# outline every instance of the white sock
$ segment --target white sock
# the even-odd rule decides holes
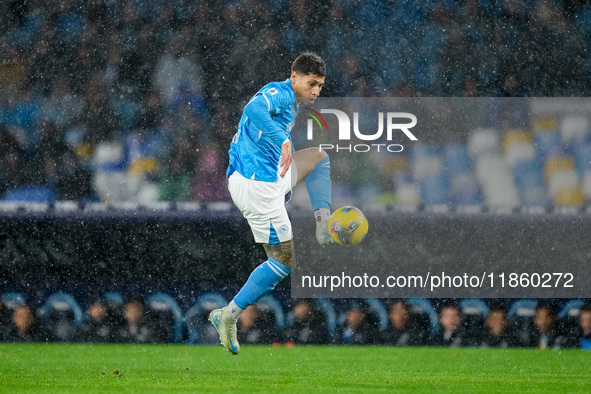
[[[327,221],[329,220],[330,216],[330,210],[327,208],[320,208],[314,211],[316,222]]]
[[[243,309],[237,306],[234,302],[234,300],[232,300],[228,305],[228,310],[232,318],[236,320],[240,315],[243,311]]]

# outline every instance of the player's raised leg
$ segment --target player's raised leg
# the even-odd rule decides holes
[[[298,182],[305,177],[308,193],[310,197],[316,221],[316,233],[317,241],[322,245],[326,245],[333,242],[328,230],[328,221],[330,217],[331,199],[330,161],[327,153],[317,148],[310,148],[294,152],[292,156],[293,161],[297,168],[297,180]]]

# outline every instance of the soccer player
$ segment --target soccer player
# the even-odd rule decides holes
[[[317,225],[316,236],[319,243],[325,245],[333,242],[328,231],[327,222],[330,216],[331,196],[330,164],[328,155],[316,147],[293,152],[291,133],[300,105],[312,105],[324,86],[326,68],[323,60],[316,53],[304,52],[297,57],[292,65],[290,78],[285,81],[269,83],[257,92],[245,107],[229,151],[230,161],[227,173],[231,197],[250,225],[256,242],[263,245],[268,258],[253,271],[245,284],[228,306],[212,311],[209,318],[219,333],[222,344],[233,354],[238,354],[240,349],[236,334],[236,322],[241,313],[250,305],[255,304],[260,298],[274,289],[277,283],[289,275],[293,264],[292,228],[285,206],[285,196],[297,182],[305,178]]]

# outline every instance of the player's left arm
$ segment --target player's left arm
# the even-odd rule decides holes
[[[251,101],[244,107],[244,112],[256,128],[270,137],[277,145],[281,145],[286,139],[289,140],[288,132],[281,127],[274,121],[271,114],[273,110],[268,99],[266,97],[264,93],[260,93],[251,99]]]
[[[272,118],[272,113],[277,113],[282,108],[291,104],[291,97],[285,97],[286,95],[273,87],[265,92],[258,93],[246,106],[244,110],[245,113],[256,128],[269,136],[274,143],[281,146],[281,154],[279,166],[284,168],[279,177],[284,177],[291,164],[292,147],[288,132],[278,125]]]

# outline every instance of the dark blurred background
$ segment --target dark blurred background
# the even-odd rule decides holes
[[[3,201],[52,202],[66,199],[82,202],[229,202],[225,174],[228,147],[246,101],[267,82],[287,79],[293,59],[303,50],[317,51],[327,62],[328,72],[324,97],[422,97],[426,96],[493,97],[589,96],[591,91],[591,0],[342,0],[338,1],[272,0],[217,1],[207,0],[59,0],[7,0],[0,3],[0,195]],[[217,335],[205,319],[210,309],[224,305],[264,251],[255,249],[245,222],[230,214],[230,225],[220,226],[212,218],[224,218],[228,209],[195,215],[197,222],[186,221],[180,208],[175,221],[155,221],[145,210],[142,217],[135,209],[119,215],[120,222],[110,222],[98,213],[96,221],[80,220],[77,214],[61,217],[56,205],[55,216],[32,212],[4,214],[0,243],[3,293],[0,305],[0,339],[14,341],[170,342],[217,343]],[[440,140],[423,139],[411,151],[374,160],[370,156],[350,155],[347,176],[334,180],[334,195],[351,204],[539,207],[582,206],[591,198],[591,130],[588,112],[556,113],[549,111],[518,125],[491,125],[489,129],[447,131]],[[286,282],[276,294],[282,301],[268,298],[240,324],[242,343],[273,342],[468,346],[591,347],[591,309],[585,300],[405,300],[289,300]],[[220,280],[232,263],[241,270],[227,283]],[[57,215],[69,232],[51,222]],[[236,244],[229,253],[223,240]],[[143,314],[158,318],[148,324]]]
[[[0,189],[11,200],[166,201],[228,201],[223,174],[226,165],[228,145],[246,101],[264,84],[289,77],[290,62],[303,50],[315,50],[325,58],[329,71],[324,96],[588,96],[591,89],[591,40],[591,3],[585,0],[510,0],[352,1],[255,0],[237,1],[181,0],[161,1],[63,0],[59,1],[2,1],[0,29]]]

